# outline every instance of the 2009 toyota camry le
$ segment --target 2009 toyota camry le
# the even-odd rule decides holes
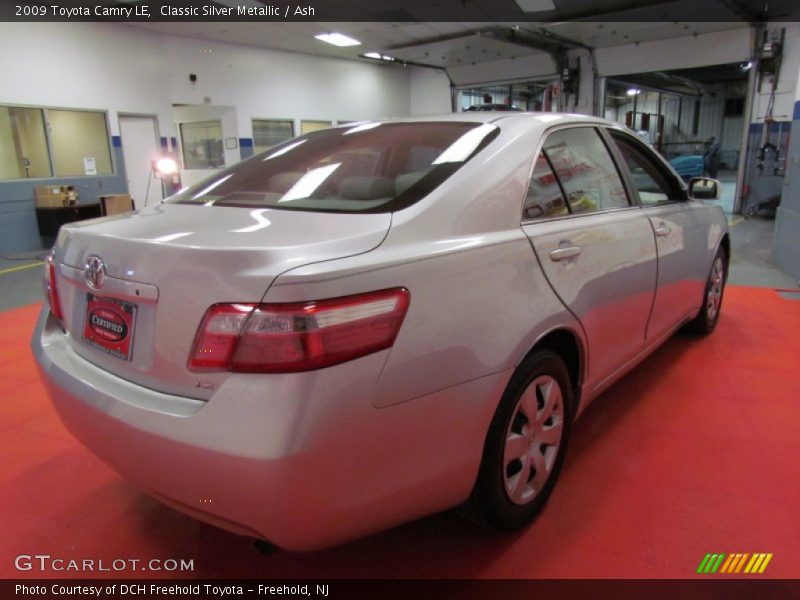
[[[544,506],[563,464],[572,422],[594,398],[684,325],[700,333],[711,333],[719,317],[730,251],[726,218],[718,207],[703,200],[719,197],[719,183],[706,178],[683,183],[666,161],[624,127],[600,119],[575,115],[487,112],[350,124],[296,138],[218,173],[152,208],[63,227],[45,270],[47,298],[31,344],[45,384],[62,421],[77,438],[115,470],[166,503],[210,523],[293,550],[319,549],[458,505],[477,520],[502,531],[521,528]]]

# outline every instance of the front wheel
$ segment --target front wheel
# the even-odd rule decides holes
[[[551,350],[540,350],[526,358],[512,377],[492,421],[486,440],[478,479],[466,509],[467,515],[500,531],[511,531],[524,526],[542,509],[554,486],[564,460],[573,412],[570,378],[563,360]]]
[[[687,324],[687,329],[691,332],[702,335],[710,334],[715,328],[719,318],[727,274],[727,257],[724,250],[720,246],[714,259],[704,293],[702,306],[696,318]]]

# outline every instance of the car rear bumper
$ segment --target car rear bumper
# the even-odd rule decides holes
[[[332,545],[453,506],[466,499],[477,475],[485,435],[497,401],[511,372],[500,372],[382,410],[372,406],[372,392],[385,357],[379,353],[314,373],[278,375],[231,375],[207,402],[160,393],[124,380],[100,369],[76,354],[48,309],[44,307],[31,343],[44,384],[63,423],[81,442],[116,471],[170,505],[223,528],[264,539],[289,550],[311,550]]]

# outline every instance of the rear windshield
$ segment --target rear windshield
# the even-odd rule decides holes
[[[493,139],[499,130],[491,124],[462,122],[386,123],[370,122],[316,132],[293,139],[240,163],[172,196],[166,202],[223,206],[266,207],[291,210],[374,213],[391,212],[411,205],[432,191]]]

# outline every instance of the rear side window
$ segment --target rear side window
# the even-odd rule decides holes
[[[570,214],[580,214],[629,206],[627,195],[615,165],[598,131],[590,126],[558,130],[547,137],[542,151],[552,167],[563,190]]]
[[[218,174],[170,198],[168,202],[191,204],[331,212],[389,212],[409,206],[428,194],[495,138],[499,131],[494,125],[466,122],[381,123],[371,122],[315,132],[286,142]]]
[[[547,159],[544,154],[540,154],[536,161],[525,200],[523,211],[523,219],[534,219],[559,216],[568,214],[568,208],[557,179]]]

